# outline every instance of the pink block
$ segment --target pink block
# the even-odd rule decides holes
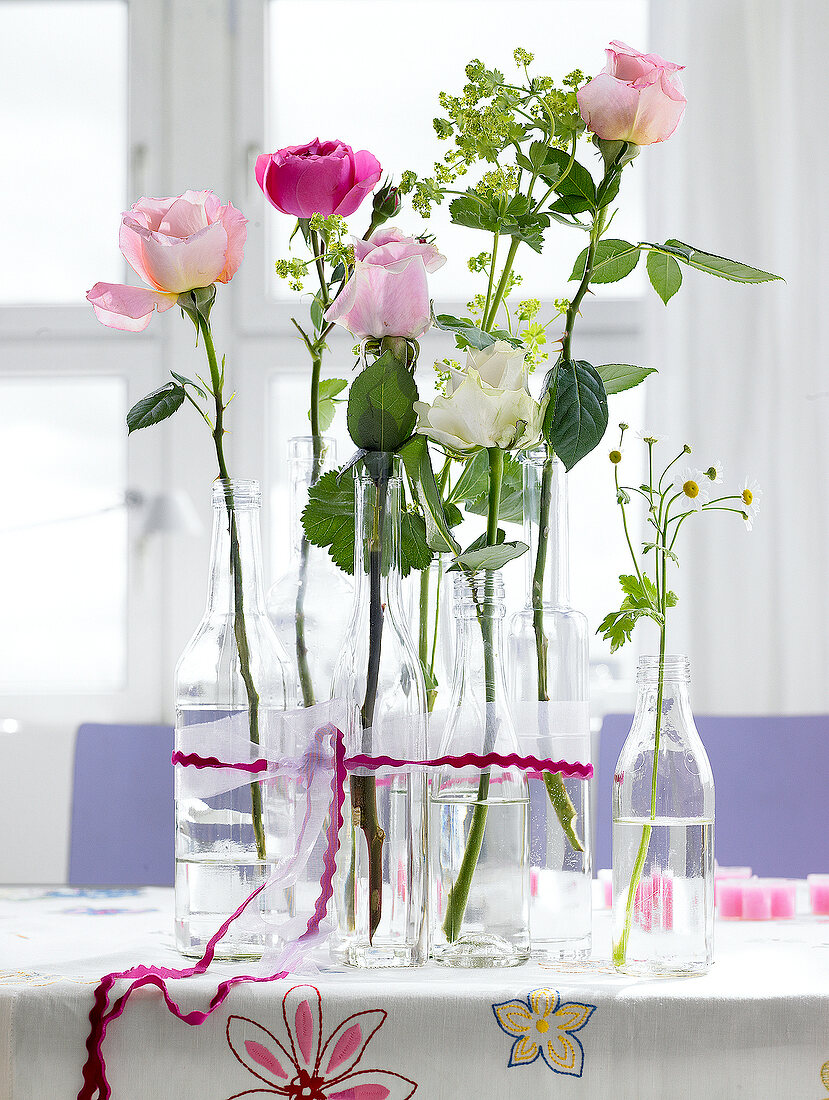
[[[653,923],[653,880],[649,878],[641,880],[636,889],[634,904],[634,921],[645,931],[651,931]]]
[[[741,919],[743,915],[743,891],[745,884],[745,880],[739,879],[737,880],[721,880],[716,884],[717,904],[719,916],[724,919]]]
[[[658,922],[660,927],[665,930],[671,930],[673,926],[673,878],[669,875],[661,875],[657,874],[653,876],[653,886],[652,891],[654,907],[660,915]]]
[[[530,867],[530,889],[531,897],[535,898],[538,894],[539,876],[539,870],[535,867]]]
[[[605,907],[612,908],[612,870],[608,869],[600,869],[597,873],[597,879],[602,885],[602,890]]]
[[[752,877],[752,869],[749,867],[723,867],[715,866],[714,875],[715,881],[718,879],[748,879]]]
[[[787,880],[765,880],[770,893],[772,918],[779,919],[789,919],[794,918],[796,911],[796,882]]]
[[[811,874],[807,876],[812,912],[819,915],[829,914],[829,874]]]
[[[768,886],[760,880],[750,880],[743,883],[743,901],[742,918],[750,920],[767,920],[771,918],[771,892]]]

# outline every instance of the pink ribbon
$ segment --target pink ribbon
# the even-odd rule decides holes
[[[223,1004],[233,986],[245,982],[257,983],[272,982],[287,977],[290,970],[284,969],[267,976],[238,975],[220,983],[206,1010],[195,1010],[184,1013],[170,995],[166,982],[205,973],[213,960],[217,946],[233,923],[270,883],[266,882],[254,890],[208,941],[204,956],[191,967],[179,969],[141,965],[104,976],[96,989],[90,1015],[90,1031],[86,1044],[88,1055],[83,1071],[83,1084],[77,1100],[107,1100],[111,1095],[102,1048],[110,1022],[121,1016],[132,993],[146,984],[159,988],[169,1011],[186,1024],[196,1026],[203,1024],[215,1010]],[[542,759],[531,756],[468,753],[460,756],[445,756],[423,761],[415,761],[383,756],[355,755],[345,758],[344,736],[338,728],[330,726],[319,732],[328,734],[334,741],[334,766],[331,783],[333,812],[330,816],[319,893],[304,932],[283,953],[282,960],[295,967],[303,957],[302,948],[317,936],[332,895],[339,833],[343,820],[344,786],[349,772],[359,768],[374,771],[383,768],[444,767],[461,769],[472,766],[482,769],[494,766],[518,768],[538,777],[544,772],[560,773],[585,779],[593,775],[592,764]],[[198,768],[227,768],[258,774],[273,766],[265,759],[248,762],[223,762],[215,758],[175,751],[172,757],[173,765]],[[310,774],[315,767],[332,762],[319,751],[308,753],[302,762]],[[109,998],[114,985],[123,979],[133,979],[124,993],[109,1007]]]

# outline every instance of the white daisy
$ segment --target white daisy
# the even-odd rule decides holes
[[[665,442],[670,438],[667,434],[657,433],[645,429],[641,430],[634,430],[633,434],[637,438],[647,443],[655,444]]]
[[[696,510],[701,510],[703,505],[709,501],[709,493],[703,488],[705,475],[701,470],[689,466],[679,468],[674,476],[673,483],[675,490],[683,494],[683,500],[679,502],[681,507],[689,507]]]
[[[716,461],[704,471],[705,476],[714,484],[720,484],[723,480],[723,465],[720,461]]]
[[[756,480],[751,479],[747,476],[744,481],[739,494],[743,505],[746,511],[754,509],[755,514],[759,507],[759,502],[762,497],[763,493]]]

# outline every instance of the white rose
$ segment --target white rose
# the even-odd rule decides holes
[[[524,350],[514,348],[508,341],[498,340],[492,345],[482,350],[468,349],[466,369],[451,369],[451,385],[453,392],[461,385],[470,369],[477,371],[482,381],[494,388],[506,390],[515,390],[526,387],[527,375]]]
[[[455,451],[466,452],[479,448],[499,447],[504,450],[528,446],[537,440],[541,428],[542,414],[540,406],[530,395],[524,386],[513,389],[497,388],[487,383],[475,368],[468,367],[458,385],[448,397],[438,396],[431,406],[423,402],[416,402],[414,407],[419,417],[417,431]]]

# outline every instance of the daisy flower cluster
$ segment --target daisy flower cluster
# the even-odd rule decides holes
[[[634,566],[634,574],[624,574],[619,578],[625,597],[619,610],[608,614],[597,629],[611,644],[611,653],[630,639],[632,629],[641,618],[649,618],[656,622],[664,636],[667,609],[675,605],[678,600],[667,584],[668,563],[679,564],[675,548],[679,532],[690,517],[702,512],[715,511],[732,512],[742,519],[747,530],[751,531],[759,509],[762,491],[756,481],[747,476],[737,492],[724,492],[716,487],[723,484],[723,464],[716,460],[703,468],[690,464],[691,446],[686,443],[660,471],[655,465],[656,448],[667,441],[668,437],[647,431],[631,432],[627,424],[620,424],[619,443],[608,454],[613,467],[617,502],[620,508],[625,537]],[[647,445],[648,469],[647,481],[639,485],[624,485],[620,478],[620,468],[624,455],[627,432]],[[645,503],[648,534],[642,545],[641,554],[636,553],[630,534],[627,509],[635,495]]]

